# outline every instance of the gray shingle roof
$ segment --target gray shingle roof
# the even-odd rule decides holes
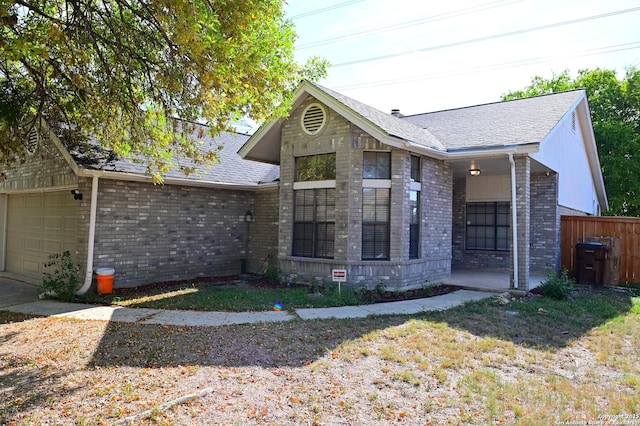
[[[384,131],[389,135],[420,144],[430,148],[444,151],[445,147],[429,130],[419,127],[408,121],[405,121],[388,113],[383,112],[377,109],[334,91],[316,84],[313,85],[338,101],[375,125]]]
[[[187,176],[177,168],[164,174],[165,179],[174,178],[215,183],[246,185],[253,185],[277,181],[279,174],[279,166],[243,159],[236,152],[248,140],[249,136],[235,133],[224,133],[219,135],[214,139],[208,136],[203,137],[202,150],[220,147],[218,152],[219,158],[219,163],[197,165],[198,171]],[[84,148],[71,150],[71,155],[79,166],[85,169],[129,173],[140,175],[146,175],[146,163],[139,164],[127,158],[119,158],[109,151],[102,148],[94,141]],[[190,159],[180,159],[176,161],[179,166],[190,167],[194,165]]]
[[[445,145],[448,151],[539,143],[544,139],[584,94],[583,90],[564,92],[536,97],[481,105],[402,117],[402,119],[415,125],[428,130]]]

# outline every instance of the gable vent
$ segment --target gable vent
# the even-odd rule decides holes
[[[326,114],[324,109],[321,105],[317,103],[313,103],[307,107],[304,111],[302,115],[302,127],[305,132],[310,135],[315,135],[321,131],[326,121]]]
[[[576,131],[576,115],[575,111],[572,112],[571,121],[571,129],[574,134]]]
[[[29,131],[28,136],[27,134],[27,139],[24,145],[27,152],[32,155],[36,152],[38,146],[39,138],[39,134],[37,130],[34,125]]]

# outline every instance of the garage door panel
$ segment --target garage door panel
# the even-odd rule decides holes
[[[25,259],[24,259],[22,263],[22,266],[23,274],[27,273],[36,274],[39,276],[42,274],[43,269],[43,265],[39,260]]]
[[[42,252],[43,248],[43,242],[41,239],[35,238],[25,237],[23,241],[23,245],[22,249],[25,251],[29,251]]]
[[[53,254],[54,253],[61,253],[64,251],[63,248],[63,242],[59,241],[49,240],[45,240],[42,245],[43,247],[42,251]]]
[[[63,231],[64,229],[65,222],[63,217],[49,217],[44,220],[44,229],[47,231],[51,230],[52,231]]]
[[[41,196],[37,195],[33,195],[31,196],[25,196],[24,200],[20,203],[22,207],[27,208],[39,208],[44,207],[44,200]]]
[[[77,232],[78,210],[79,204],[67,190],[56,193],[34,194],[8,195],[8,215],[6,265],[7,271],[32,278],[41,279],[44,264],[50,260],[48,256],[68,250],[75,255],[77,248]]]

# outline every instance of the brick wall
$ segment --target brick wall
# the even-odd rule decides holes
[[[523,290],[529,290],[530,265],[531,263],[530,257],[531,213],[530,209],[531,205],[531,160],[528,155],[519,155],[513,157],[515,162],[517,223],[518,227],[517,232],[518,254],[518,271],[514,271],[518,274],[518,289]]]
[[[531,174],[531,223],[530,246],[531,272],[544,275],[547,270],[557,271],[560,266],[560,210],[557,203],[558,197],[558,175],[553,173],[548,176],[544,174]]]
[[[247,259],[249,243],[248,233],[251,224],[244,221],[246,210],[256,211],[253,192],[221,190],[181,186],[155,186],[151,184],[100,179],[99,188],[94,263],[95,267],[113,267],[117,270],[114,285],[118,287],[128,287],[151,282],[177,280],[200,276],[222,276],[240,273],[241,259]]]
[[[425,279],[434,280],[450,275],[451,255],[451,168],[442,161],[423,158],[423,169],[422,210],[424,219],[421,231],[421,258],[410,260],[408,242],[409,217],[408,210],[410,167],[410,153],[383,144],[327,107],[327,122],[323,130],[315,136],[309,136],[300,128],[300,116],[305,107],[316,100],[310,97],[291,113],[287,121],[283,123],[281,136],[279,252],[279,267],[282,278],[303,281],[330,281],[332,269],[347,269],[348,284],[359,286],[372,286],[383,279],[390,288],[403,288],[422,284]],[[334,259],[316,259],[291,256],[295,157],[330,152],[336,152],[336,214]],[[363,152],[372,150],[391,151],[391,236],[389,261],[362,261],[362,172]]]
[[[33,155],[26,155],[25,162],[4,169],[0,169],[0,190],[11,191],[21,191],[37,189],[48,189],[60,187],[68,187],[75,186],[79,180],[60,152],[48,138],[41,138],[40,142],[37,149]]]
[[[267,266],[272,266],[277,267],[278,242],[279,220],[279,187],[272,188],[274,189],[256,191],[255,195],[254,210],[252,210],[254,217],[254,221],[250,225],[249,263],[247,272],[260,273],[264,272]]]
[[[466,177],[454,179],[453,200],[453,241],[452,245],[453,253],[452,268],[482,269],[507,270],[511,267],[510,252],[492,251],[466,250],[466,243],[465,239],[466,231]],[[508,240],[511,241],[511,232]],[[511,217],[508,222],[511,224]]]

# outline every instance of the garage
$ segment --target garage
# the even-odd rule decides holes
[[[45,193],[8,195],[7,211],[6,268],[7,272],[41,281],[44,265],[49,259],[50,254],[61,253],[68,250],[75,255],[77,247],[78,212],[80,202],[75,200],[72,194],[67,191]]]

